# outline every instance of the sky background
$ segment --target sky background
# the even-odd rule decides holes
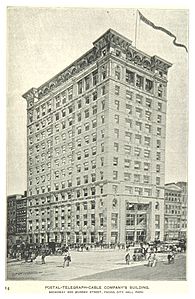
[[[111,27],[134,42],[135,38],[135,31],[136,9],[97,9],[45,8],[17,8],[9,8],[7,15],[7,112],[7,194],[22,193],[26,190],[26,101],[21,96],[32,87],[38,87],[63,69],[91,48],[94,41]],[[166,149],[166,171],[165,182],[187,181],[187,146],[188,124],[188,56],[184,48],[175,47],[172,42],[172,38],[160,31],[156,31],[142,22],[138,24],[136,47],[152,56],[157,55],[174,64],[169,70],[168,83],[167,124]],[[188,10],[140,9],[142,14],[157,25],[162,26],[177,36],[177,41],[188,46]]]

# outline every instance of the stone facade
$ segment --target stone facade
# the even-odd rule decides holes
[[[93,43],[93,48],[53,78],[38,88],[33,88],[23,95],[27,102],[27,138],[28,148],[27,181],[28,213],[27,234],[30,242],[39,243],[57,242],[62,243],[122,243],[158,239],[162,240],[164,236],[164,202],[165,150],[167,87],[167,72],[171,64],[156,56],[151,57],[132,46],[132,42],[115,31],[111,29]]]
[[[165,240],[184,239],[188,238],[187,237],[187,183],[185,182],[177,182],[179,183],[174,183],[166,184],[165,187]]]
[[[25,195],[18,194],[14,194],[7,197],[7,233],[8,245],[10,244],[14,244],[19,240],[26,240],[27,232],[27,199]]]

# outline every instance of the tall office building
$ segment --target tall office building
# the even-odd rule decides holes
[[[28,233],[29,242],[42,243],[54,242],[65,243],[122,243],[158,239],[162,240],[164,236],[164,195],[166,114],[167,74],[170,63],[156,56],[150,56],[135,48],[130,40],[111,29],[110,29],[93,43],[93,48],[75,61],[69,66],[38,88],[32,88],[22,96],[27,100],[27,132],[28,146],[27,159]]]

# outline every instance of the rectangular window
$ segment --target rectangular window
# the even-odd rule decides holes
[[[151,133],[151,125],[147,124],[145,124],[145,129],[146,133],[149,133],[147,134]]]
[[[84,164],[84,169],[86,172],[89,168],[89,164],[90,163],[86,162]]]
[[[115,100],[115,104],[116,110],[119,110],[119,101],[117,100]]]
[[[93,72],[92,75],[93,86],[97,85],[98,81],[98,71],[97,70]]]
[[[97,106],[96,105],[92,107],[93,114],[94,116],[97,112]]]
[[[161,123],[162,121],[162,116],[161,115],[157,115],[157,123]]]
[[[86,110],[85,110],[84,114],[85,112],[85,118],[88,118],[89,116],[89,109],[88,109]]]
[[[159,173],[160,173],[160,165],[158,163],[156,166],[156,172]]]
[[[134,92],[130,91],[130,89],[126,89],[126,98],[128,101],[132,101],[133,99],[133,93]]]
[[[91,214],[91,225],[94,226],[95,226],[95,214]]]
[[[85,175],[84,178],[84,183],[88,183],[88,175]]]
[[[127,129],[131,129],[132,127],[132,119],[126,118],[125,121],[126,127]]]
[[[102,110],[106,109],[105,108],[105,100],[101,101]]]
[[[132,105],[126,104],[126,110],[129,115],[133,114],[132,113]]]
[[[161,128],[157,127],[157,136],[161,136],[162,132]]]
[[[142,116],[142,110],[140,108],[136,108],[136,112],[135,110],[136,114],[137,119],[138,118],[141,118]]]
[[[162,153],[158,152],[156,154],[156,158],[159,162],[161,159],[161,154]]]
[[[88,76],[86,77],[85,78],[85,90],[88,90],[90,87],[90,77]]]
[[[138,134],[135,134],[135,142],[138,146],[139,145],[141,144],[141,140],[142,136]]]
[[[153,81],[150,80],[146,78],[145,83],[145,90],[148,92],[152,93],[153,91]]]
[[[117,152],[119,151],[119,144],[118,143],[114,143],[114,151]]]
[[[113,166],[118,166],[118,157],[113,157]]]
[[[127,145],[125,145],[124,148],[125,154],[127,155],[131,154],[131,146]]]
[[[141,105],[143,100],[143,96],[142,96],[138,94],[136,94],[136,104],[140,104]]]
[[[93,100],[93,101],[97,100],[97,92],[94,92],[92,96]]]
[[[134,161],[134,169],[136,170],[140,170],[141,168],[141,162],[137,161]]]
[[[128,132],[125,132],[125,142],[130,143],[132,138],[132,133]]]
[[[120,86],[117,86],[116,84],[115,89],[115,95],[119,95],[120,93]]]
[[[82,92],[83,87],[82,84],[83,86],[82,81],[81,79],[78,83],[78,94],[81,94]]]
[[[134,189],[130,186],[125,186],[125,193],[128,194],[132,194],[133,190]]]
[[[137,121],[136,120],[135,127],[136,125],[136,130],[141,131],[142,127],[142,123]]]
[[[151,108],[152,102],[152,100],[148,98],[146,98],[146,102],[145,103],[147,108]]]
[[[93,120],[92,121],[92,128],[98,127],[97,126],[97,120],[95,119]]]
[[[126,82],[132,85],[134,85],[135,81],[135,73],[132,72],[128,70],[126,70]]]
[[[160,111],[162,111],[162,103],[158,102],[157,106],[157,110]]]
[[[144,139],[144,143],[146,146],[150,146],[150,141],[151,141],[150,137],[146,137],[145,135]]]
[[[77,105],[77,106],[79,110],[82,106],[81,98],[80,100],[79,98]]]
[[[127,159],[125,159],[124,162],[124,167],[129,169],[131,165],[131,160]]]
[[[117,229],[118,225],[118,214],[116,213],[112,213],[111,216],[111,228],[113,229]]]
[[[136,157],[140,157],[141,155],[141,148],[135,147],[134,150],[134,154]]]
[[[115,78],[116,80],[120,80],[121,75],[120,68],[121,67],[115,69]]]
[[[88,144],[89,144],[89,136],[88,135],[84,137],[85,143]]]
[[[59,112],[55,114],[55,120],[58,121],[59,119]]]
[[[114,119],[116,124],[119,124],[119,115],[115,114]]]
[[[103,81],[106,77],[107,71],[107,66],[105,65],[103,65],[101,69],[101,75]]]
[[[144,157],[146,158],[150,158],[150,150],[146,149],[144,149]]]
[[[143,85],[144,79],[142,76],[136,75],[136,87],[140,88],[138,89],[143,89]]]
[[[145,171],[149,171],[150,167],[150,164],[146,162],[144,162],[144,169]]]
[[[93,160],[92,159],[91,164],[92,169],[95,169],[96,167],[96,162],[97,161]]]
[[[150,182],[150,177],[146,175],[143,176],[144,182],[144,183],[149,184]]]
[[[96,155],[97,150],[96,147],[92,147],[92,155]]]
[[[85,149],[84,152],[84,156],[85,158],[89,157],[89,149]]]
[[[157,140],[157,148],[161,148],[161,140]]]
[[[155,227],[156,229],[160,229],[160,215],[155,215]]]
[[[125,181],[129,181],[130,183],[131,178],[131,174],[127,172],[125,172],[124,175],[124,179]]]
[[[119,129],[114,129],[114,135],[117,140],[119,137]]]
[[[151,121],[151,112],[147,111],[145,111],[145,116],[146,120]]]
[[[141,176],[138,174],[134,174],[134,182],[136,183],[140,183]]]
[[[89,123],[87,123],[83,126],[85,126],[85,131],[88,131],[89,129]]]
[[[96,181],[96,175],[97,174],[93,173],[91,175],[91,181],[94,182]],[[93,193],[92,195],[94,195]]]
[[[106,91],[106,87],[104,86],[102,86],[101,91],[101,95],[105,95]]]
[[[117,180],[118,178],[118,172],[117,171],[113,171],[113,180]]]
[[[92,135],[92,142],[96,142],[97,140],[97,135],[98,134],[94,133]]]
[[[138,195],[142,195],[143,189],[139,187],[135,187],[135,194]]]
[[[128,214],[130,213],[126,214],[126,225],[129,226],[135,226],[135,214]]]

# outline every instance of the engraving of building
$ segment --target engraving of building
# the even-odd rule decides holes
[[[32,88],[22,96],[27,100],[27,185],[28,208],[27,233],[29,242],[40,243],[56,242],[63,243],[122,243],[157,239],[164,240],[164,193],[165,159],[166,111],[167,95],[167,74],[170,63],[156,56],[150,56],[135,48],[130,40],[111,29],[110,29],[93,43],[93,48],[86,53],[61,72],[38,88]]]

